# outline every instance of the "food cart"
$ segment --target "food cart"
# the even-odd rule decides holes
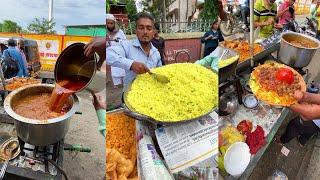
[[[223,168],[219,168],[225,179],[248,179],[253,171],[258,162],[272,141],[283,121],[292,114],[287,108],[279,106],[273,106],[258,100],[252,94],[249,84],[250,75],[253,69],[259,65],[268,62],[265,60],[272,60],[272,62],[278,62],[294,68],[294,70],[304,77],[305,82],[308,82],[308,70],[304,68],[308,65],[319,46],[319,41],[314,38],[305,35],[292,32],[280,33],[279,32],[268,38],[260,41],[256,41],[263,49],[262,51],[253,53],[255,41],[253,38],[253,2],[250,0],[251,18],[251,26],[250,43],[252,51],[246,53],[250,53],[251,55],[248,59],[239,63],[236,68],[232,69],[234,75],[225,82],[220,82],[219,86],[220,98],[220,103],[219,107],[224,109],[221,109],[219,125],[219,132],[223,131],[226,127],[232,127],[236,130],[243,129],[243,120],[249,121],[253,127],[251,131],[255,131],[258,126],[262,127],[264,134],[263,145],[259,146],[257,152],[251,153],[250,162],[243,167],[240,174],[231,175],[225,172]],[[303,43],[296,43],[293,41],[300,42],[306,40],[314,43],[314,47],[302,45]],[[269,55],[277,51],[277,55],[273,59],[269,59]],[[238,141],[245,141],[243,138]],[[239,83],[234,83],[234,81],[241,82]],[[248,128],[250,125],[245,124]],[[220,145],[221,148],[224,144]],[[240,88],[238,84],[241,84]]]
[[[208,112],[198,117],[178,121],[174,122],[166,120],[161,121],[154,117],[142,113],[134,109],[132,103],[128,94],[132,91],[130,86],[126,91],[123,96],[124,101],[123,108],[107,112],[107,133],[111,136],[107,137],[106,147],[109,152],[111,147],[116,149],[117,145],[112,144],[113,139],[119,139],[120,143],[123,141],[119,138],[122,132],[112,130],[125,126],[122,124],[130,124],[130,127],[134,126],[135,130],[134,137],[130,137],[136,140],[134,145],[130,145],[132,149],[136,150],[134,155],[137,161],[130,161],[136,167],[130,172],[135,174],[134,177],[138,177],[142,179],[190,179],[195,178],[216,179],[218,174],[218,170],[213,156],[218,152],[218,115],[215,111],[216,105],[210,108]],[[107,161],[107,172],[107,177],[111,177],[113,169],[111,168],[113,158],[109,156],[111,160]],[[210,71],[205,68],[198,65],[189,64],[187,66],[197,67],[206,71]],[[140,78],[132,83],[139,83]],[[164,114],[172,114],[173,110]],[[173,67],[176,65],[168,65],[166,67]],[[175,81],[172,76],[169,81]],[[195,78],[193,82],[199,82]],[[128,177],[133,177],[131,173]],[[143,83],[146,87],[147,82]],[[140,99],[145,98],[141,95]],[[113,132],[110,135],[108,132]],[[112,126],[118,126],[113,128]],[[128,155],[126,158],[129,159]]]

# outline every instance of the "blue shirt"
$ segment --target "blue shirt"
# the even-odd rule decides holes
[[[249,7],[249,0],[239,0],[239,3],[241,7]]]
[[[158,50],[151,44],[151,48],[148,57],[147,55],[141,46],[140,42],[137,38],[130,41],[122,41],[117,45],[109,47],[106,50],[106,61],[108,65],[121,68],[125,70],[126,71],[126,75],[124,78],[124,88],[126,89],[127,86],[133,81],[136,76],[136,73],[135,73],[129,69],[134,61],[138,62],[143,63],[150,69],[156,67],[162,66],[160,54]]]
[[[28,75],[28,70],[26,68],[27,66],[24,61],[20,53],[20,52],[17,51],[15,47],[13,47],[9,46],[8,49],[4,50],[2,56],[3,58],[8,57],[9,57],[9,53],[11,57],[11,58],[15,60],[18,64],[19,68],[19,70],[16,76],[21,77],[27,77]]]
[[[313,121],[320,129],[320,119],[315,119],[317,120],[313,120]]]
[[[204,43],[205,43],[205,49],[218,47],[219,43],[219,42],[224,41],[224,39],[220,31],[220,30],[215,31],[215,32],[211,30],[209,30],[209,31],[205,33],[203,37],[201,38],[201,42]],[[205,40],[206,36],[207,37],[211,35],[213,35],[214,38],[213,39],[209,39]]]

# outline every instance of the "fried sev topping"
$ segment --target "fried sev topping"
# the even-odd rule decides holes
[[[106,144],[106,168],[107,178],[112,180],[117,179],[138,179],[136,162],[137,156],[136,144],[135,135],[135,121],[121,112],[117,112],[119,113],[107,114],[106,131],[107,129]]]
[[[106,147],[109,148],[113,148],[117,150],[128,158],[132,157],[131,156],[130,153],[131,147],[136,145],[135,136],[135,120],[127,116],[123,113],[116,113],[109,115],[107,114],[107,126],[106,130],[107,134],[106,141]]]
[[[229,48],[235,50],[240,56],[238,63],[244,62],[250,58],[250,45],[248,41],[239,41],[241,40],[229,41],[225,40],[224,42],[224,46],[227,48]],[[254,44],[254,55],[258,54],[259,53],[264,50],[262,46],[258,44]]]

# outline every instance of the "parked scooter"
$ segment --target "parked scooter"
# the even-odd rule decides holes
[[[225,20],[222,20],[219,27],[221,31],[224,36],[229,36],[235,33],[243,31],[245,29],[246,29],[244,24],[242,21],[241,15],[240,6],[236,4],[233,2],[228,2],[224,8],[224,12],[226,13],[227,17]]]
[[[277,31],[284,32],[291,31],[299,33],[308,35],[312,37],[316,37],[317,32],[316,27],[317,27],[315,22],[310,19],[306,17],[306,21],[302,23],[302,26],[299,25],[296,20],[291,19],[293,20],[287,20],[287,23],[283,25],[283,27],[278,29]]]

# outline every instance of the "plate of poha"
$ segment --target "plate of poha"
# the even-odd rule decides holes
[[[137,76],[124,93],[124,106],[127,110],[128,115],[133,117],[138,120],[144,120],[161,124],[169,124],[183,122],[198,119],[206,115],[215,110],[218,104],[218,77],[217,73],[198,64],[186,63],[176,63],[152,69],[151,71],[155,73],[164,75],[169,78],[170,82],[165,84],[157,81],[148,74],[144,74]]]

